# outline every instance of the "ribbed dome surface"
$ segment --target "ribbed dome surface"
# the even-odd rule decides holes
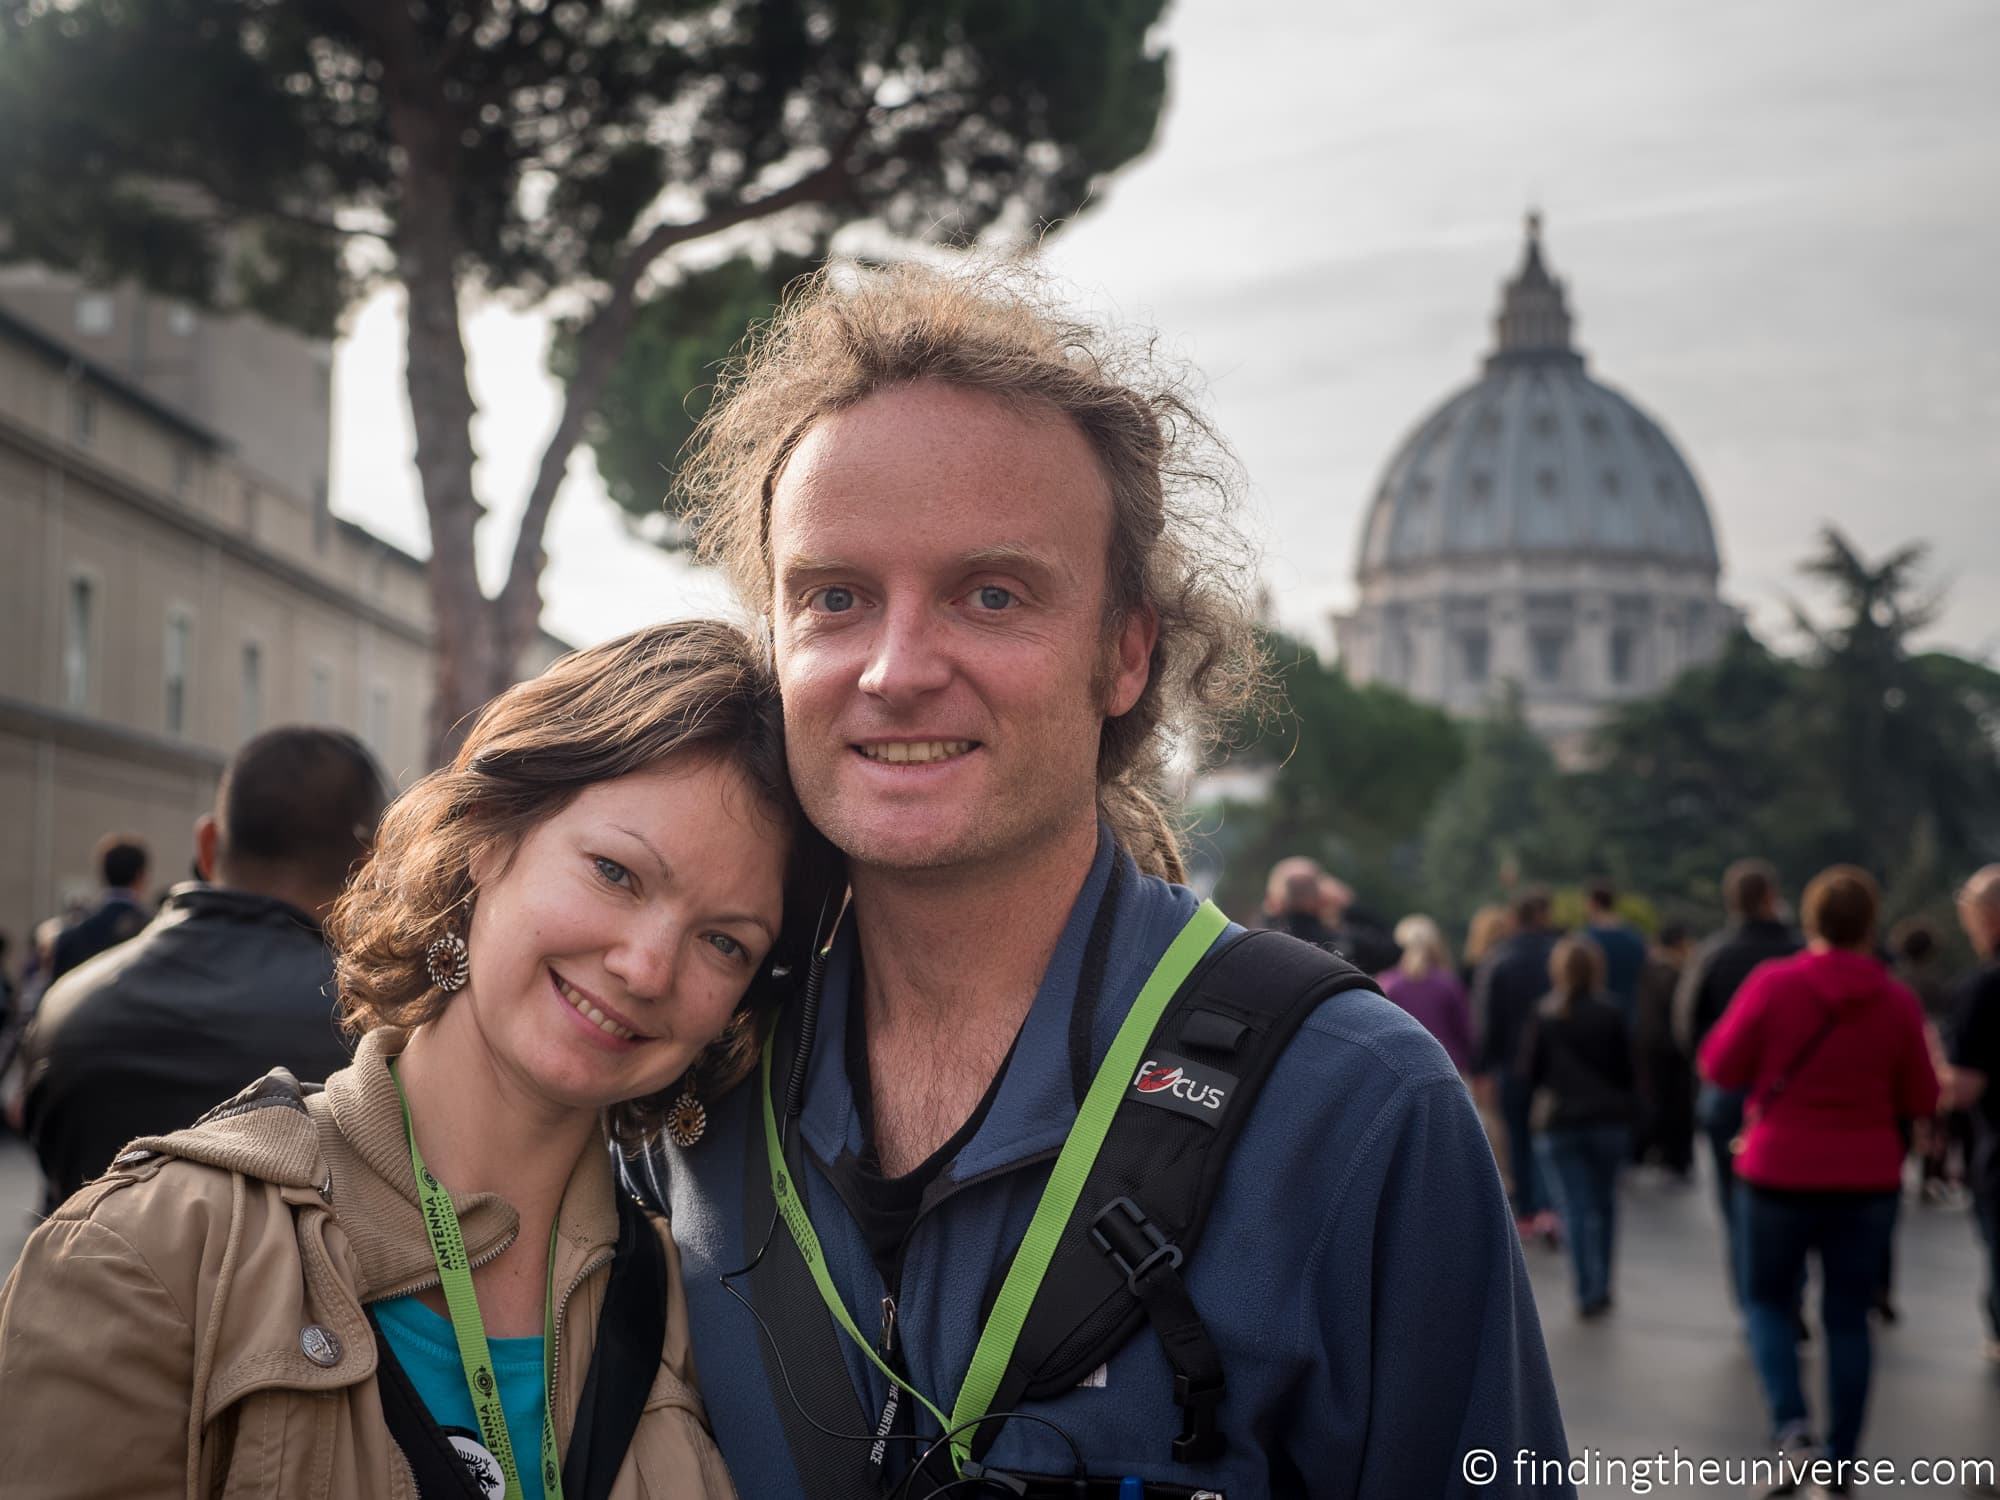
[[[1590,378],[1570,341],[1570,321],[1560,285],[1541,260],[1537,223],[1531,217],[1525,264],[1507,287],[1497,325],[1499,345],[1480,380],[1457,393],[1419,424],[1391,458],[1368,514],[1359,569],[1364,578],[1381,570],[1399,570],[1447,556],[1530,554],[1620,555],[1720,567],[1709,511],[1690,468],[1658,424],[1622,395]]]

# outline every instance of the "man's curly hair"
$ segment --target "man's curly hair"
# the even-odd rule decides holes
[[[1043,277],[1017,263],[951,271],[912,263],[884,269],[835,263],[794,284],[773,318],[754,331],[723,372],[680,472],[679,507],[695,526],[698,555],[723,567],[743,598],[768,619],[773,589],[769,521],[775,482],[803,436],[817,421],[887,389],[926,380],[986,393],[1019,409],[1054,413],[1075,423],[1098,458],[1113,500],[1105,637],[1134,611],[1150,611],[1159,625],[1148,684],[1132,710],[1105,723],[1098,763],[1099,808],[1123,843],[1151,869],[1179,873],[1178,837],[1160,811],[1168,762],[1176,750],[1201,754],[1261,692],[1265,678],[1253,626],[1253,554],[1234,522],[1236,466],[1176,372],[1168,370],[1152,343],[1124,339],[1061,308]]]

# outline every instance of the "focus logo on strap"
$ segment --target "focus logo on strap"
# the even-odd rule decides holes
[[[1215,1124],[1238,1079],[1232,1075],[1165,1052],[1156,1052],[1141,1063],[1125,1097]]]

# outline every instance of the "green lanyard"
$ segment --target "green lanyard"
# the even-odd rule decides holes
[[[772,1048],[765,1046],[761,1062],[764,1127],[775,1202],[832,1317],[885,1376],[919,1402],[949,1433],[954,1469],[962,1472],[979,1422],[986,1416],[1064,1227],[1068,1223],[1115,1113],[1166,1006],[1227,925],[1226,916],[1210,902],[1204,902],[1176,936],[1145,983],[1091,1083],[985,1326],[949,1417],[888,1366],[854,1324],[826,1269],[824,1253],[804,1204],[785,1165],[771,1091]]]
[[[479,1311],[458,1217],[448,1194],[426,1167],[415,1140],[406,1097],[392,1067],[389,1073],[397,1089],[427,1236],[434,1256],[482,1441],[503,1469],[506,1500],[525,1500],[496,1378],[483,1319]],[[553,1223],[550,1235],[544,1325],[544,1394],[541,1445],[542,1486],[545,1500],[562,1500],[562,1482],[555,1433],[551,1371],[555,1342],[553,1274],[557,1237]]]

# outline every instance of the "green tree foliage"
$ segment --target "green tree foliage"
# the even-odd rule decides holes
[[[1622,887],[1661,893],[1702,911],[1719,909],[1719,880],[1725,865],[1746,853],[1770,850],[1784,830],[1815,824],[1827,795],[1805,768],[1785,764],[1797,732],[1793,719],[1809,692],[1809,669],[1775,656],[1746,631],[1736,633],[1716,661],[1684,673],[1659,696],[1629,704],[1610,715],[1598,731],[1595,764],[1570,779],[1567,795],[1576,817],[1591,829],[1595,865]]]
[[[674,281],[670,256],[686,244],[751,224],[762,238],[820,251],[838,226],[866,221],[888,237],[969,242],[987,234],[1026,235],[1079,210],[1103,178],[1149,145],[1165,95],[1166,58],[1150,39],[1165,0],[714,0],[489,0],[0,0],[0,255],[138,283],[205,307],[246,308],[321,336],[371,281],[398,280],[409,293],[408,383],[431,546],[439,673],[433,720],[435,748],[449,747],[453,725],[511,677],[540,615],[541,537],[568,461],[647,296]],[[560,291],[564,309],[581,307],[563,410],[538,467],[500,596],[481,594],[471,541],[485,504],[476,492],[461,307],[484,294],[533,303]]]
[[[1269,798],[1259,805],[1230,807],[1217,839],[1226,874],[1217,896],[1232,913],[1254,913],[1262,901],[1264,873],[1280,858],[1300,853],[1317,859],[1354,887],[1364,901],[1381,911],[1407,906],[1416,886],[1417,842],[1428,810],[1461,761],[1461,733],[1448,715],[1380,685],[1356,686],[1336,667],[1327,667],[1307,644],[1275,633],[1265,643],[1282,699],[1282,709],[1259,722],[1243,726],[1233,766],[1266,768],[1271,774]]]
[[[1521,880],[1547,881],[1581,875],[1583,837],[1568,800],[1563,776],[1547,744],[1526,724],[1517,690],[1508,692],[1490,716],[1473,724],[1467,733],[1464,763],[1439,796],[1424,825],[1421,862],[1423,902],[1432,914],[1453,925],[1462,924],[1479,904],[1502,898]]]
[[[780,252],[766,257],[743,255],[680,277],[637,311],[629,337],[584,432],[611,498],[641,523],[644,533],[669,546],[679,547],[685,539],[664,506],[682,452],[707,408],[717,370],[752,325],[771,317],[786,286],[815,267],[813,256]],[[558,341],[552,362],[558,374],[568,379],[576,358],[575,330],[569,327]]]
[[[1771,858],[1792,888],[1832,862],[1859,863],[1882,880],[1891,917],[1928,906],[1971,868],[2000,852],[2000,675],[1944,653],[1912,656],[1908,637],[1929,622],[1935,606],[1918,595],[1922,548],[1908,547],[1872,564],[1831,529],[1803,571],[1832,588],[1832,621],[1822,626],[1798,612],[1812,645],[1804,661],[1782,661],[1742,634],[1716,663],[1684,674],[1664,694],[1614,712],[1600,729],[1595,768],[1573,779],[1576,811],[1594,831],[1605,867],[1622,882],[1711,915],[1719,909],[1718,878],[1729,860],[1751,853]]]
[[[2000,857],[2000,671],[1944,653],[1911,654],[1908,637],[1928,621],[1933,605],[1920,594],[1922,551],[1908,548],[1872,562],[1830,530],[1804,571],[1831,592],[1825,623],[1810,622],[1809,651],[1798,660],[1776,656],[1747,632],[1737,633],[1714,661],[1685,672],[1657,696],[1622,705],[1603,720],[1586,766],[1566,772],[1525,721],[1515,692],[1488,717],[1455,731],[1436,714],[1380,687],[1358,689],[1293,642],[1274,642],[1295,718],[1259,741],[1255,752],[1276,768],[1266,804],[1230,810],[1214,841],[1226,860],[1220,889],[1238,902],[1260,898],[1263,873],[1279,855],[1304,852],[1341,873],[1388,913],[1419,905],[1455,927],[1477,907],[1531,882],[1559,887],[1601,874],[1663,918],[1719,919],[1721,873],[1732,860],[1754,853],[1773,860],[1791,892],[1828,863],[1854,861],[1881,880],[1889,919],[1923,911],[1950,928],[1949,891],[1974,867]]]

